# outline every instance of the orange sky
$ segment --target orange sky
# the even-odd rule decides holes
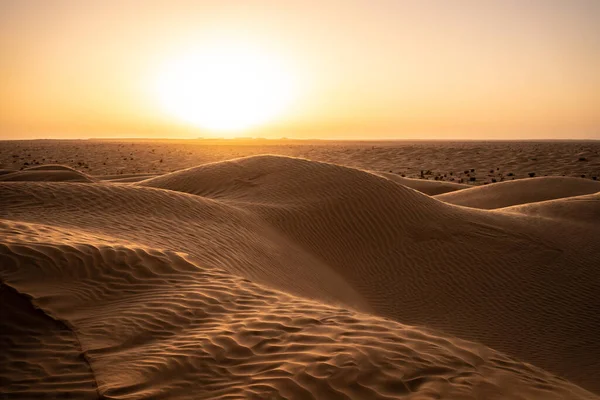
[[[0,5],[0,138],[248,136],[314,138],[458,138],[481,139],[547,138],[600,138],[600,0],[429,0],[311,1],[307,0],[271,1],[127,1],[1,0]],[[160,65],[183,53],[220,39],[244,41],[264,50],[287,65],[301,87],[291,104],[274,118],[252,129],[223,133],[202,129],[164,111],[152,88]]]

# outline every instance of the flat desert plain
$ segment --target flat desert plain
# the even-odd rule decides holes
[[[240,140],[134,140],[0,141],[0,398],[210,399],[599,399],[600,389],[600,142],[346,142],[244,139]]]

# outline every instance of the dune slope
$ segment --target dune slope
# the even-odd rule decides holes
[[[103,175],[95,176],[96,179],[102,181],[106,181],[114,183],[126,183],[137,182],[157,176],[158,174],[146,174],[141,173],[137,174],[131,174],[109,175]]]
[[[479,341],[552,371],[587,384],[597,385],[585,371],[576,371],[584,358],[590,369],[599,370],[600,366],[589,354],[600,354],[598,343],[590,343],[591,334],[600,334],[600,321],[592,310],[600,305],[600,301],[595,294],[600,282],[597,267],[600,257],[594,238],[599,233],[597,228],[578,226],[560,221],[541,221],[524,216],[454,207],[367,172],[329,164],[276,156],[260,156],[210,164],[153,178],[139,184],[210,197],[258,215],[306,251],[332,268],[356,289],[377,313],[404,322],[429,326],[466,338]]]
[[[78,338],[65,324],[50,317],[32,305],[28,296],[20,293],[4,283],[0,283],[0,303],[2,308],[0,322],[0,392],[3,398],[21,398],[25,399],[48,398],[49,394],[55,398],[64,398],[97,399],[98,394],[94,375],[88,363],[84,358]],[[3,262],[7,262],[2,254],[0,258]],[[1,273],[6,272],[4,264]]]
[[[580,224],[568,219],[541,218],[523,213],[471,209],[448,204],[370,172],[335,165],[285,157],[259,156],[200,166],[127,185],[106,183],[28,182],[0,182],[0,216],[4,232],[2,280],[19,292],[28,294],[46,314],[77,328],[91,366],[108,372],[97,380],[99,390],[113,397],[186,397],[198,372],[214,370],[204,383],[206,399],[238,392],[259,399],[272,392],[288,398],[316,397],[385,398],[406,392],[464,398],[529,393],[531,397],[583,398],[591,394],[479,345],[464,344],[485,361],[465,356],[474,372],[462,375],[464,364],[444,351],[446,344],[459,342],[450,336],[473,340],[563,377],[594,392],[600,390],[594,376],[600,368],[600,320],[597,316],[600,256],[595,239],[600,233],[598,224]],[[263,363],[254,344],[234,335],[248,323],[261,342],[279,337],[276,348],[262,349],[282,364]],[[342,361],[323,361],[334,369],[309,370],[315,363],[340,351],[350,351],[353,368],[345,369]],[[405,329],[444,339],[422,348],[404,336]],[[335,330],[313,331],[309,320],[333,315]],[[418,351],[407,360],[399,356],[394,346],[408,343]],[[397,368],[421,368],[423,359],[432,361],[414,376]],[[204,317],[217,319],[221,325],[201,326]],[[239,372],[231,372],[237,359],[247,360]],[[389,358],[370,364],[376,354],[389,354]],[[343,342],[341,331],[360,341]],[[123,366],[114,370],[109,368],[123,357]],[[430,334],[428,328],[443,330],[445,334]],[[233,386],[224,385],[240,372]],[[478,376],[464,384],[462,376]],[[428,327],[411,329],[401,323]],[[406,384],[418,375],[418,385]],[[342,343],[359,350],[343,350]],[[390,367],[389,373],[372,373]]]
[[[595,225],[600,221],[600,191],[599,193],[558,199],[520,205],[499,209],[499,211],[511,212],[553,219],[573,221],[584,224]]]
[[[349,305],[365,311],[371,310],[367,302],[338,274],[325,264],[282,236],[269,225],[252,213],[228,204],[205,198],[175,192],[125,185],[101,183],[91,185],[80,183],[0,182],[0,215],[11,219],[67,229],[81,236],[111,238],[112,243],[133,243],[152,248],[166,248],[192,255],[195,261],[207,266],[218,267],[253,280],[308,297],[316,297],[324,301]]]
[[[59,165],[41,165],[28,168],[24,170],[12,172],[0,175],[0,182],[23,181],[34,181],[57,182],[93,182],[95,179],[90,176],[65,166]]]
[[[470,185],[452,182],[422,179],[408,178],[397,175],[399,174],[380,172],[373,172],[376,174],[384,177],[395,182],[414,189],[431,196],[452,192],[459,190],[470,188]]]
[[[508,398],[593,399],[594,395],[536,368],[479,345],[447,337],[434,332],[292,296],[266,288],[218,269],[201,267],[169,251],[110,245],[102,241],[83,241],[65,231],[21,223],[3,222],[4,244],[0,246],[1,280],[31,299],[26,318],[43,313],[57,323],[71,326],[81,345],[79,356],[84,355],[98,385],[81,394],[91,395],[97,390],[98,398],[131,399],[141,398],[198,399],[231,398],[280,398],[377,399],[438,397],[504,399]],[[70,369],[53,370],[53,378],[64,385],[74,372]],[[28,377],[34,382],[37,377],[34,371],[11,370],[12,379]],[[69,349],[53,348],[52,355],[63,357],[78,350],[74,344]],[[48,351],[27,350],[31,362],[40,361]],[[43,242],[32,240],[42,228],[47,235]],[[23,343],[12,344],[13,350],[25,352]],[[89,374],[80,376],[81,383],[89,384]],[[1,367],[11,364],[0,357]]]
[[[568,177],[541,177],[537,178],[523,179],[473,187],[469,189],[435,196],[439,200],[452,204],[483,209],[494,209],[529,203],[595,193],[600,191],[600,182],[587,179]]]

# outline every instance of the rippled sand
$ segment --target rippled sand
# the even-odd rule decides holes
[[[38,166],[0,175],[0,294],[2,306],[0,333],[0,393],[9,398],[258,398],[351,398],[597,399],[600,364],[600,297],[600,247],[600,182],[591,179],[562,177],[524,179],[471,187],[457,182],[414,179],[380,170],[372,171],[300,158],[262,155],[200,165],[168,174],[129,170],[114,174],[109,168],[96,176],[67,166]]]

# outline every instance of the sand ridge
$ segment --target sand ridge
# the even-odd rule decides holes
[[[600,191],[600,181],[596,181],[570,177],[540,177],[501,182],[496,184],[473,187],[459,192],[454,192],[437,195],[436,199],[452,204],[483,209],[491,209],[502,208],[517,205],[595,193]]]
[[[598,193],[557,199],[531,203],[498,209],[499,211],[512,212],[552,219],[558,219],[578,222],[583,224],[596,225],[600,219],[600,192]]]
[[[591,309],[600,305],[594,293],[598,283],[594,265],[600,261],[593,234],[588,230],[554,221],[542,224],[525,216],[500,214],[451,206],[367,172],[334,165],[278,156],[258,156],[205,165],[143,181],[139,185],[153,186],[211,197],[258,214],[290,239],[337,271],[361,294],[378,313],[406,322],[431,326],[462,337],[476,340],[567,376],[589,351],[585,332],[597,332],[599,327]],[[581,354],[574,354],[570,345],[563,341],[564,334],[581,338]],[[520,337],[510,337],[515,330],[522,332]],[[547,330],[548,324],[557,325],[557,330]],[[538,347],[532,359],[531,346]]]
[[[21,181],[29,181],[33,182],[37,181],[52,182],[95,182],[94,178],[86,174],[65,166],[59,165],[41,165],[32,167],[19,171],[8,172],[0,175],[0,182]]]
[[[84,356],[78,338],[65,324],[49,316],[41,310],[32,305],[29,296],[22,294],[4,283],[0,283],[0,302],[2,309],[0,325],[0,383],[2,398],[47,398],[49,393],[54,397],[72,397],[84,399],[95,399],[99,398],[95,376]]]
[[[58,321],[65,321],[76,332],[81,349],[93,371],[99,396],[111,398],[302,398],[361,399],[420,398],[424,396],[444,396],[450,398],[514,398],[533,397],[576,399],[595,398],[592,394],[536,368],[476,344],[445,337],[437,333],[277,292],[217,269],[199,267],[172,252],[89,243],[27,243],[17,237],[36,227],[7,224],[6,243],[0,248],[3,265],[1,279],[30,297],[32,305]],[[15,382],[15,370],[3,377],[12,383],[7,388],[15,395],[37,395]],[[18,321],[10,318],[2,322],[9,327],[16,326]],[[78,262],[64,263],[66,254]],[[94,388],[88,378],[89,393]],[[12,347],[24,351],[19,343]],[[78,367],[84,369],[86,364],[83,360]],[[34,310],[24,315],[40,313]]]
[[[395,182],[414,189],[431,196],[456,191],[472,187],[466,184],[435,180],[419,179],[402,177],[397,174],[382,172],[372,172],[378,175],[382,176]]]
[[[291,398],[392,398],[433,394],[454,398],[528,398],[594,398],[590,394],[535,367],[541,367],[590,390],[599,390],[594,379],[600,349],[593,338],[600,334],[597,293],[600,256],[594,239],[600,232],[597,224],[581,224],[571,218],[544,218],[524,211],[505,209],[491,211],[454,206],[375,173],[328,163],[278,156],[255,156],[208,164],[131,183],[0,182],[0,227],[4,231],[2,281],[34,299],[32,304],[83,332],[84,351],[97,375],[99,392],[112,397],[187,397],[194,386],[193,377],[200,369],[209,373],[202,380],[206,398],[240,395],[259,398],[269,395]],[[453,336],[478,341],[517,359],[474,343],[463,342]],[[590,218],[597,214],[597,201],[585,206]],[[260,341],[275,339],[275,347],[256,347]],[[236,336],[250,325],[253,338]],[[118,356],[124,362],[111,370]],[[309,323],[323,318],[331,324]],[[234,379],[234,386],[218,383]],[[209,314],[209,327],[202,323]]]

